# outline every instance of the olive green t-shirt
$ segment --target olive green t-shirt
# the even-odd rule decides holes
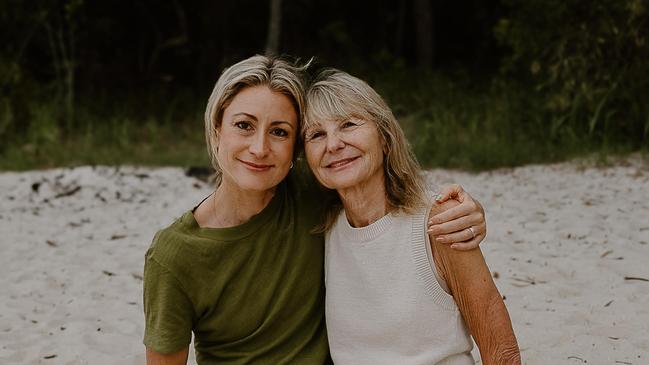
[[[274,196],[266,208],[242,225],[228,228],[200,228],[190,210],[167,228],[157,233],[146,255],[144,277],[145,344],[149,349],[162,353],[174,353],[188,346],[193,330],[197,364],[322,364],[328,362],[329,354],[324,320],[323,235],[310,233],[318,222],[320,206],[316,196],[297,184],[294,176],[289,175],[278,187]]]

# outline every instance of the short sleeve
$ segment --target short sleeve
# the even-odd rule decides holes
[[[178,281],[170,272],[151,257],[147,257],[144,270],[143,298],[145,318],[145,326],[144,345],[151,350],[165,354],[178,352],[190,344],[194,310],[190,300]]]

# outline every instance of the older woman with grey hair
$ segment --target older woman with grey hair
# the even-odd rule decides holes
[[[327,206],[325,255],[326,319],[331,356],[335,364],[444,364],[473,365],[471,334],[478,345],[483,364],[520,364],[520,355],[508,313],[479,249],[459,253],[440,243],[427,230],[427,216],[446,208],[431,202],[435,193],[427,190],[419,167],[394,116],[382,98],[365,82],[341,71],[328,69],[318,77],[307,93],[306,127],[304,131],[306,158],[319,183],[337,192]]]

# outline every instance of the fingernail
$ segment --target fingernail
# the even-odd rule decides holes
[[[456,244],[452,244],[450,247],[453,249],[456,249],[460,247]]]
[[[441,237],[437,237],[436,240],[438,242],[443,242],[444,240],[445,239]]]

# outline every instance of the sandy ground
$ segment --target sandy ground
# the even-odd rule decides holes
[[[575,162],[554,165],[532,166],[474,174],[433,169],[429,174],[436,182],[457,181],[481,201],[487,210],[489,233],[482,249],[508,306],[525,364],[649,364],[649,165],[635,156],[608,168],[587,167]],[[127,167],[80,167],[20,173],[0,173],[0,364],[144,364],[142,301],[141,296],[143,256],[154,233],[209,194],[210,187],[175,168],[154,169]]]

